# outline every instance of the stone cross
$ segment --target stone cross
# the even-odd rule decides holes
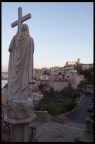
[[[12,27],[14,27],[18,25],[18,30],[20,36],[21,31],[21,27],[22,23],[23,22],[31,18],[31,14],[30,13],[22,17],[22,8],[20,6],[18,9],[18,20],[12,23],[11,26]]]

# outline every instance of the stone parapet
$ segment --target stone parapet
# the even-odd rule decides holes
[[[36,119],[34,120],[44,122],[48,122],[48,112],[46,111],[34,111],[34,112],[36,115]]]

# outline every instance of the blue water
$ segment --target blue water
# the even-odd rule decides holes
[[[8,81],[6,80],[2,80],[2,89]]]

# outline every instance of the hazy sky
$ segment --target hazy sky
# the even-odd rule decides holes
[[[18,19],[18,7],[22,7],[23,15],[23,16],[31,12],[32,18],[23,23],[27,23],[29,27],[30,35],[33,37],[35,45],[34,60],[34,67],[37,68],[46,67],[61,66],[63,67],[67,61],[71,60],[74,61],[78,59],[76,58],[80,58],[82,63],[93,63],[93,3],[91,2],[26,2],[2,2],[2,71],[7,71],[8,67],[9,55],[8,48],[13,36],[16,34],[17,30],[17,26],[13,28],[11,27],[11,23],[12,23]]]

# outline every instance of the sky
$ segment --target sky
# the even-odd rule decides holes
[[[63,67],[66,63],[68,61],[75,61],[79,58],[81,59],[81,63],[93,63],[93,2],[2,2],[2,46],[1,50],[2,56],[2,71],[7,71],[8,69],[9,55],[8,49],[13,36],[16,34],[17,30],[17,26],[13,28],[11,26],[12,23],[18,19],[18,8],[22,6],[22,14],[23,16],[29,13],[31,13],[32,18],[24,22],[24,23],[28,24],[30,34],[34,41],[35,46],[34,57],[34,68],[38,68],[47,67],[47,68],[56,66]]]

